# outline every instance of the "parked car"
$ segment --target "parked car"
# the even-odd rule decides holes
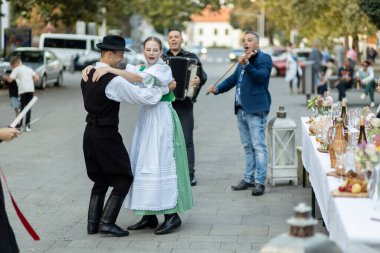
[[[236,49],[232,49],[229,54],[229,58],[231,62],[233,62],[238,61],[239,57],[243,55],[244,53],[244,49],[242,48],[234,48]]]
[[[51,51],[47,49],[42,49],[30,47],[20,47],[15,50],[8,55],[4,61],[0,63],[0,73],[11,73],[11,67],[9,61],[11,57],[16,56],[20,56],[22,63],[27,66],[31,68],[40,76],[40,80],[35,82],[35,87],[43,89],[49,84],[53,84],[56,86],[62,85],[63,79],[63,64],[61,60]]]
[[[62,61],[64,65],[64,69],[70,71],[74,70],[79,66],[75,66],[75,61],[79,61],[78,65],[87,63],[93,61],[93,59],[97,59],[100,54],[100,50],[96,46],[97,43],[101,42],[103,38],[100,36],[91,35],[73,34],[64,34],[48,33],[44,33],[40,37],[39,49],[49,49],[55,53]]]
[[[287,52],[283,52],[283,53],[277,56],[272,56],[272,61],[273,65],[271,75],[274,76],[285,76],[286,70],[286,64]],[[304,68],[305,64],[304,63],[308,58],[310,54],[312,49],[310,48],[297,48],[293,50],[294,57],[295,55],[297,59],[297,60],[302,68]]]

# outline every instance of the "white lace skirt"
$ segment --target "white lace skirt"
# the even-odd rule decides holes
[[[141,106],[135,129],[130,154],[132,169],[134,180],[126,199],[125,204],[126,207],[134,210],[140,210],[157,211],[174,208],[176,206],[178,193],[177,185],[176,166],[174,156],[173,127],[173,123],[170,109],[171,103],[165,102],[160,102],[156,105],[152,106]]]

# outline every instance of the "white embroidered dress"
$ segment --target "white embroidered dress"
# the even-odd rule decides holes
[[[157,105],[142,105],[139,112],[131,147],[130,154],[131,163],[134,180],[125,201],[125,207],[135,210],[139,210],[158,211],[176,207],[178,194],[177,183],[176,166],[174,157],[173,130],[173,124],[170,110],[171,102],[160,101]],[[171,68],[160,59],[157,63],[140,72],[137,66],[128,65],[127,70],[131,72],[137,73],[144,78],[142,86],[168,86],[172,78]]]

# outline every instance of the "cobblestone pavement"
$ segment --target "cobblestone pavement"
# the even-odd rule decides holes
[[[61,253],[135,252],[156,253],[185,253],[189,252],[206,253],[248,253],[259,252],[260,248],[272,238],[289,230],[285,220],[292,215],[294,206],[300,202],[310,203],[310,189],[292,185],[285,182],[274,187],[267,185],[265,196],[251,197],[251,191],[231,191],[230,186],[239,182],[242,178],[244,167],[244,158],[233,109],[234,91],[218,96],[205,96],[203,91],[195,108],[195,119],[196,174],[199,184],[193,188],[195,206],[191,211],[181,214],[182,226],[172,234],[157,236],[153,234],[153,230],[133,231],[125,238],[115,238],[98,235],[87,235],[86,231],[87,209],[91,184],[86,175],[81,144],[85,114],[83,108],[79,84],[79,74],[65,73],[65,86],[58,88],[49,88],[44,91],[37,91],[38,102],[33,110],[33,119],[40,118],[32,127],[32,132],[25,133],[13,142],[0,144],[0,163],[8,178],[8,182],[19,206],[41,237],[40,241],[34,242],[25,231],[15,214],[8,197],[6,202],[8,214],[22,253],[36,252]],[[274,117],[279,106],[284,105],[290,117],[300,126],[299,117],[307,114],[304,95],[291,95],[287,85],[282,78],[272,78],[270,85],[273,102],[269,118]],[[120,129],[127,147],[129,146],[137,113],[137,107],[125,104],[121,108],[121,122]],[[7,95],[3,89],[0,98],[0,125],[5,126],[14,118]],[[205,68],[209,75],[209,86],[229,67],[229,63],[211,64],[205,63]],[[124,228],[140,219],[130,211],[122,208],[117,223]],[[360,93],[352,93],[351,102],[361,106]],[[299,146],[301,132],[298,127],[296,139]],[[325,232],[320,221],[315,230]],[[159,221],[163,222],[163,217],[159,216]]]

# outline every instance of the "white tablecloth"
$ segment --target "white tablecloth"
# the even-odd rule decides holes
[[[334,198],[330,192],[339,187],[339,179],[331,176],[326,176],[326,172],[333,171],[330,167],[330,157],[328,153],[323,153],[316,151],[319,145],[316,141],[314,136],[309,136],[309,125],[305,123],[309,118],[301,117],[302,127],[302,159],[304,167],[308,171],[310,180],[312,186],[331,240],[335,241],[344,252],[355,253],[359,252],[364,253],[380,252],[380,221],[375,221],[370,219],[370,213],[372,206],[370,199],[366,198]]]

